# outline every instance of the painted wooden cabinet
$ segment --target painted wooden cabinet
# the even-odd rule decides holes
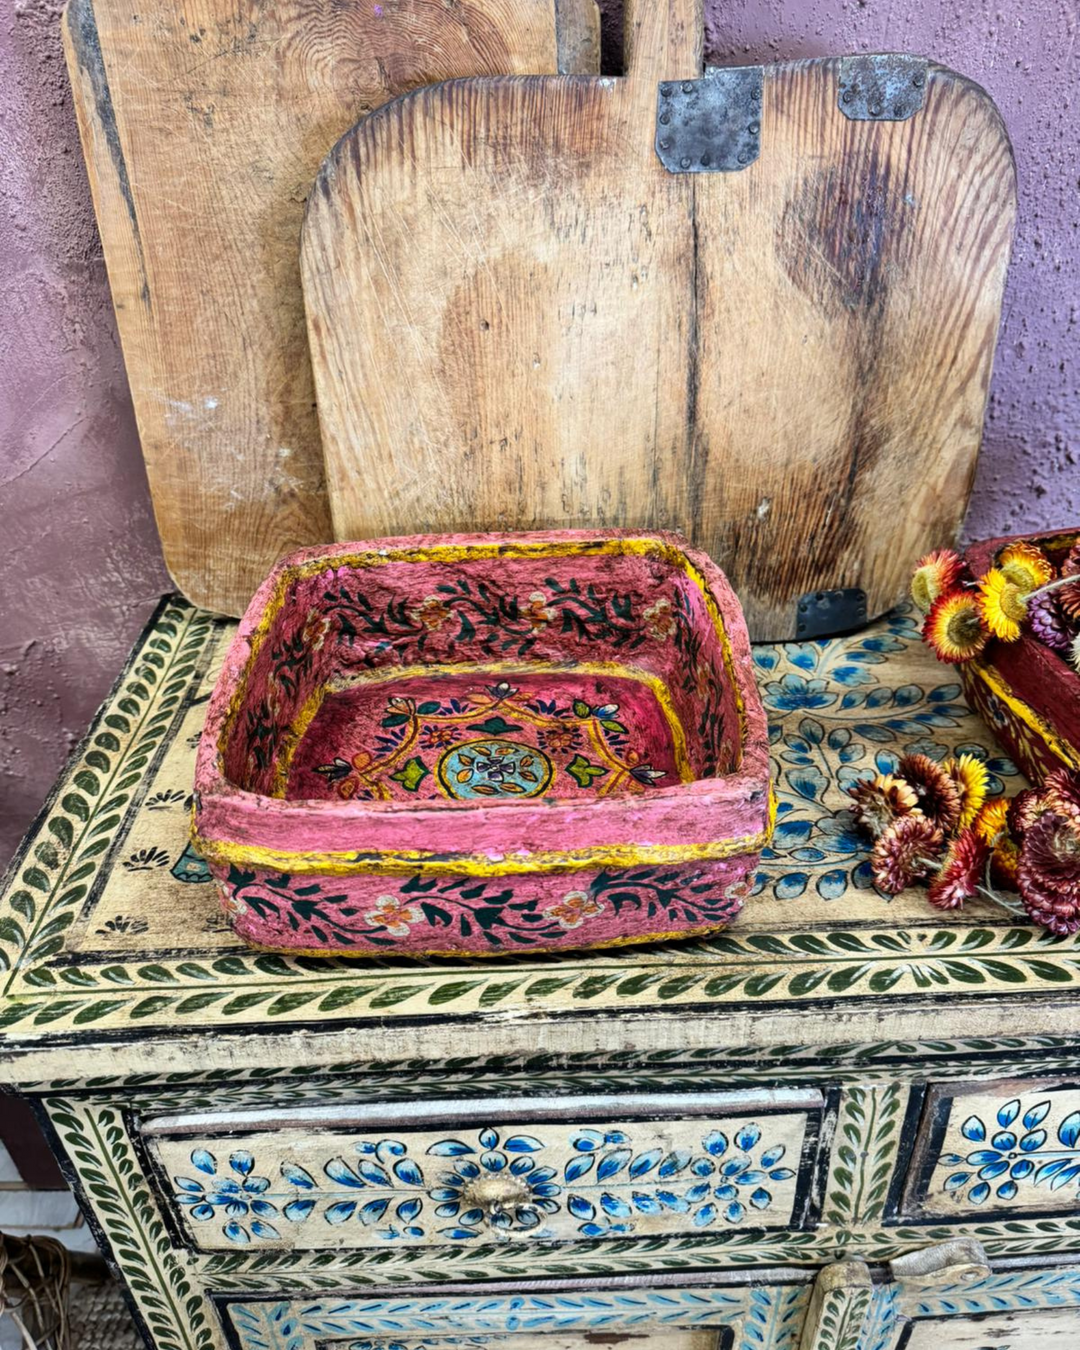
[[[256,951],[236,942],[202,861],[187,844],[193,750],[230,625],[171,599],[163,604],[15,862],[0,903],[0,1080],[34,1104],[153,1350],[556,1350],[615,1343],[642,1350],[942,1350],[952,1347],[1071,1348],[1080,1337],[1080,940],[1055,938],[986,908],[939,914],[917,892],[885,900],[869,884],[863,843],[844,808],[843,786],[861,767],[917,748],[977,752],[1007,790],[1021,781],[902,613],[846,640],[756,648],[755,661],[771,729],[778,826],[741,919],[714,939],[634,949],[538,956],[520,949],[479,961],[329,960]]]

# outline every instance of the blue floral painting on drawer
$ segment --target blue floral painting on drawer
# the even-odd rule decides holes
[[[279,1163],[280,1184],[258,1171],[254,1153],[239,1149],[223,1160],[203,1146],[189,1153],[193,1174],[174,1177],[174,1201],[197,1223],[221,1222],[225,1238],[238,1245],[281,1241],[283,1226],[309,1223],[365,1225],[379,1241],[430,1239],[454,1242],[522,1234],[544,1237],[547,1217],[563,1212],[575,1221],[573,1231],[586,1238],[633,1233],[639,1216],[677,1216],[694,1228],[741,1224],[773,1204],[775,1184],[792,1180],[796,1173],[785,1165],[786,1144],[768,1141],[760,1124],[746,1121],[729,1134],[716,1127],[703,1133],[697,1146],[638,1150],[625,1130],[577,1127],[570,1138],[570,1156],[560,1168],[544,1166],[537,1157],[548,1145],[530,1134],[481,1129],[471,1142],[459,1135],[431,1142],[420,1161],[409,1156],[409,1144],[395,1138],[355,1143],[356,1158],[332,1157],[323,1164],[320,1176],[290,1160]]]
[[[1053,1135],[1043,1126],[1052,1106],[1049,1100],[1040,1101],[1021,1114],[1021,1102],[1014,1098],[1001,1106],[989,1122],[974,1114],[965,1119],[959,1131],[973,1146],[967,1154],[949,1153],[941,1155],[940,1164],[958,1169],[946,1177],[943,1190],[974,1205],[983,1205],[994,1195],[999,1201],[1015,1201],[1024,1189],[1044,1187],[1053,1193],[1067,1186],[1080,1186],[1080,1111],[1073,1111],[1059,1122]]]
[[[909,606],[902,606],[869,634],[838,639],[754,646],[753,655],[769,725],[778,808],[773,848],[764,850],[753,893],[767,891],[783,901],[803,897],[815,873],[814,888],[822,901],[839,901],[850,890],[872,890],[867,841],[847,809],[846,789],[861,777],[894,770],[903,754],[924,753],[936,760],[968,752],[987,764],[992,795],[1004,791],[1019,770],[996,749],[993,739],[964,702],[959,681],[926,684],[925,649]],[[907,668],[923,683],[905,679]]]

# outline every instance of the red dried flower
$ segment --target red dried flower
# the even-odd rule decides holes
[[[928,898],[931,904],[940,909],[949,910],[961,907],[965,901],[974,897],[982,880],[988,852],[987,844],[970,828],[964,830],[950,843],[940,870],[929,886]]]
[[[1022,862],[1018,882],[1022,902],[1027,913],[1034,921],[1055,934],[1064,936],[1080,931],[1080,891],[1059,892],[1038,886],[1037,881],[1025,877]]]
[[[937,866],[937,856],[942,840],[941,833],[930,820],[921,814],[911,813],[895,820],[874,844],[870,861],[875,882],[882,891],[892,895],[899,894],[917,879],[927,876]]]
[[[1072,619],[1080,619],[1080,578],[1077,583],[1063,587],[1055,593],[1062,610]],[[1080,543],[1072,547],[1061,566],[1061,577],[1072,576],[1080,577]]]
[[[965,574],[965,566],[962,559],[954,550],[946,548],[931,552],[919,560],[912,577],[910,588],[911,597],[922,613],[928,613],[937,599],[956,588]]]
[[[1023,895],[1025,881],[1041,891],[1075,892],[1080,902],[1080,831],[1071,820],[1052,812],[1046,812],[1027,829],[1023,842],[1019,872],[1020,888]]]
[[[1040,796],[1048,809],[1068,819],[1074,828],[1080,830],[1080,773],[1062,767],[1051,771],[1044,780]]]
[[[962,798],[956,784],[945,769],[927,756],[922,754],[912,754],[901,758],[897,770],[897,775],[907,782],[915,792],[919,808],[934,826],[949,834],[959,825],[962,809]]]
[[[853,802],[852,811],[857,821],[876,838],[880,836],[892,821],[917,809],[918,804],[915,792],[906,782],[889,774],[878,774],[872,779],[861,779],[847,790]]]
[[[1027,788],[1018,793],[1009,804],[1007,821],[1009,831],[1017,840],[1022,840],[1026,832],[1035,821],[1050,809],[1039,790],[1032,788]]]

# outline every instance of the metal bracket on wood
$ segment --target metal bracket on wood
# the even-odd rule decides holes
[[[839,64],[839,108],[850,120],[871,121],[898,121],[908,119],[922,108],[928,79],[928,61],[924,58],[902,54],[874,54],[843,57]]]
[[[673,173],[732,172],[745,168],[760,156],[763,70],[762,66],[729,68],[707,67],[703,79],[662,82],[658,87],[656,153],[666,169]]]
[[[861,627],[867,622],[867,601],[865,591],[860,588],[847,588],[809,592],[798,599],[796,610],[796,639],[802,639],[839,634]]]

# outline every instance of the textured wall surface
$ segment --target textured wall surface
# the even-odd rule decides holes
[[[68,90],[59,37],[59,7],[44,0],[19,0],[0,9],[0,375],[0,864],[5,860],[43,800],[59,768],[123,663],[124,656],[168,579],[161,563]]]
[[[16,0],[0,13],[0,583],[0,864],[37,809],[68,749],[111,682],[157,594],[168,584],[161,564],[63,67],[56,5],[47,0]],[[1080,521],[1080,353],[1076,344],[1080,294],[1080,58],[1076,0],[1025,0],[1024,4],[978,0],[708,0],[707,38],[710,60],[731,65],[866,50],[908,50],[933,57],[981,82],[999,103],[1013,139],[1020,171],[1021,217],[982,459],[967,529],[972,535]],[[608,0],[606,52],[617,52],[618,0]]]

